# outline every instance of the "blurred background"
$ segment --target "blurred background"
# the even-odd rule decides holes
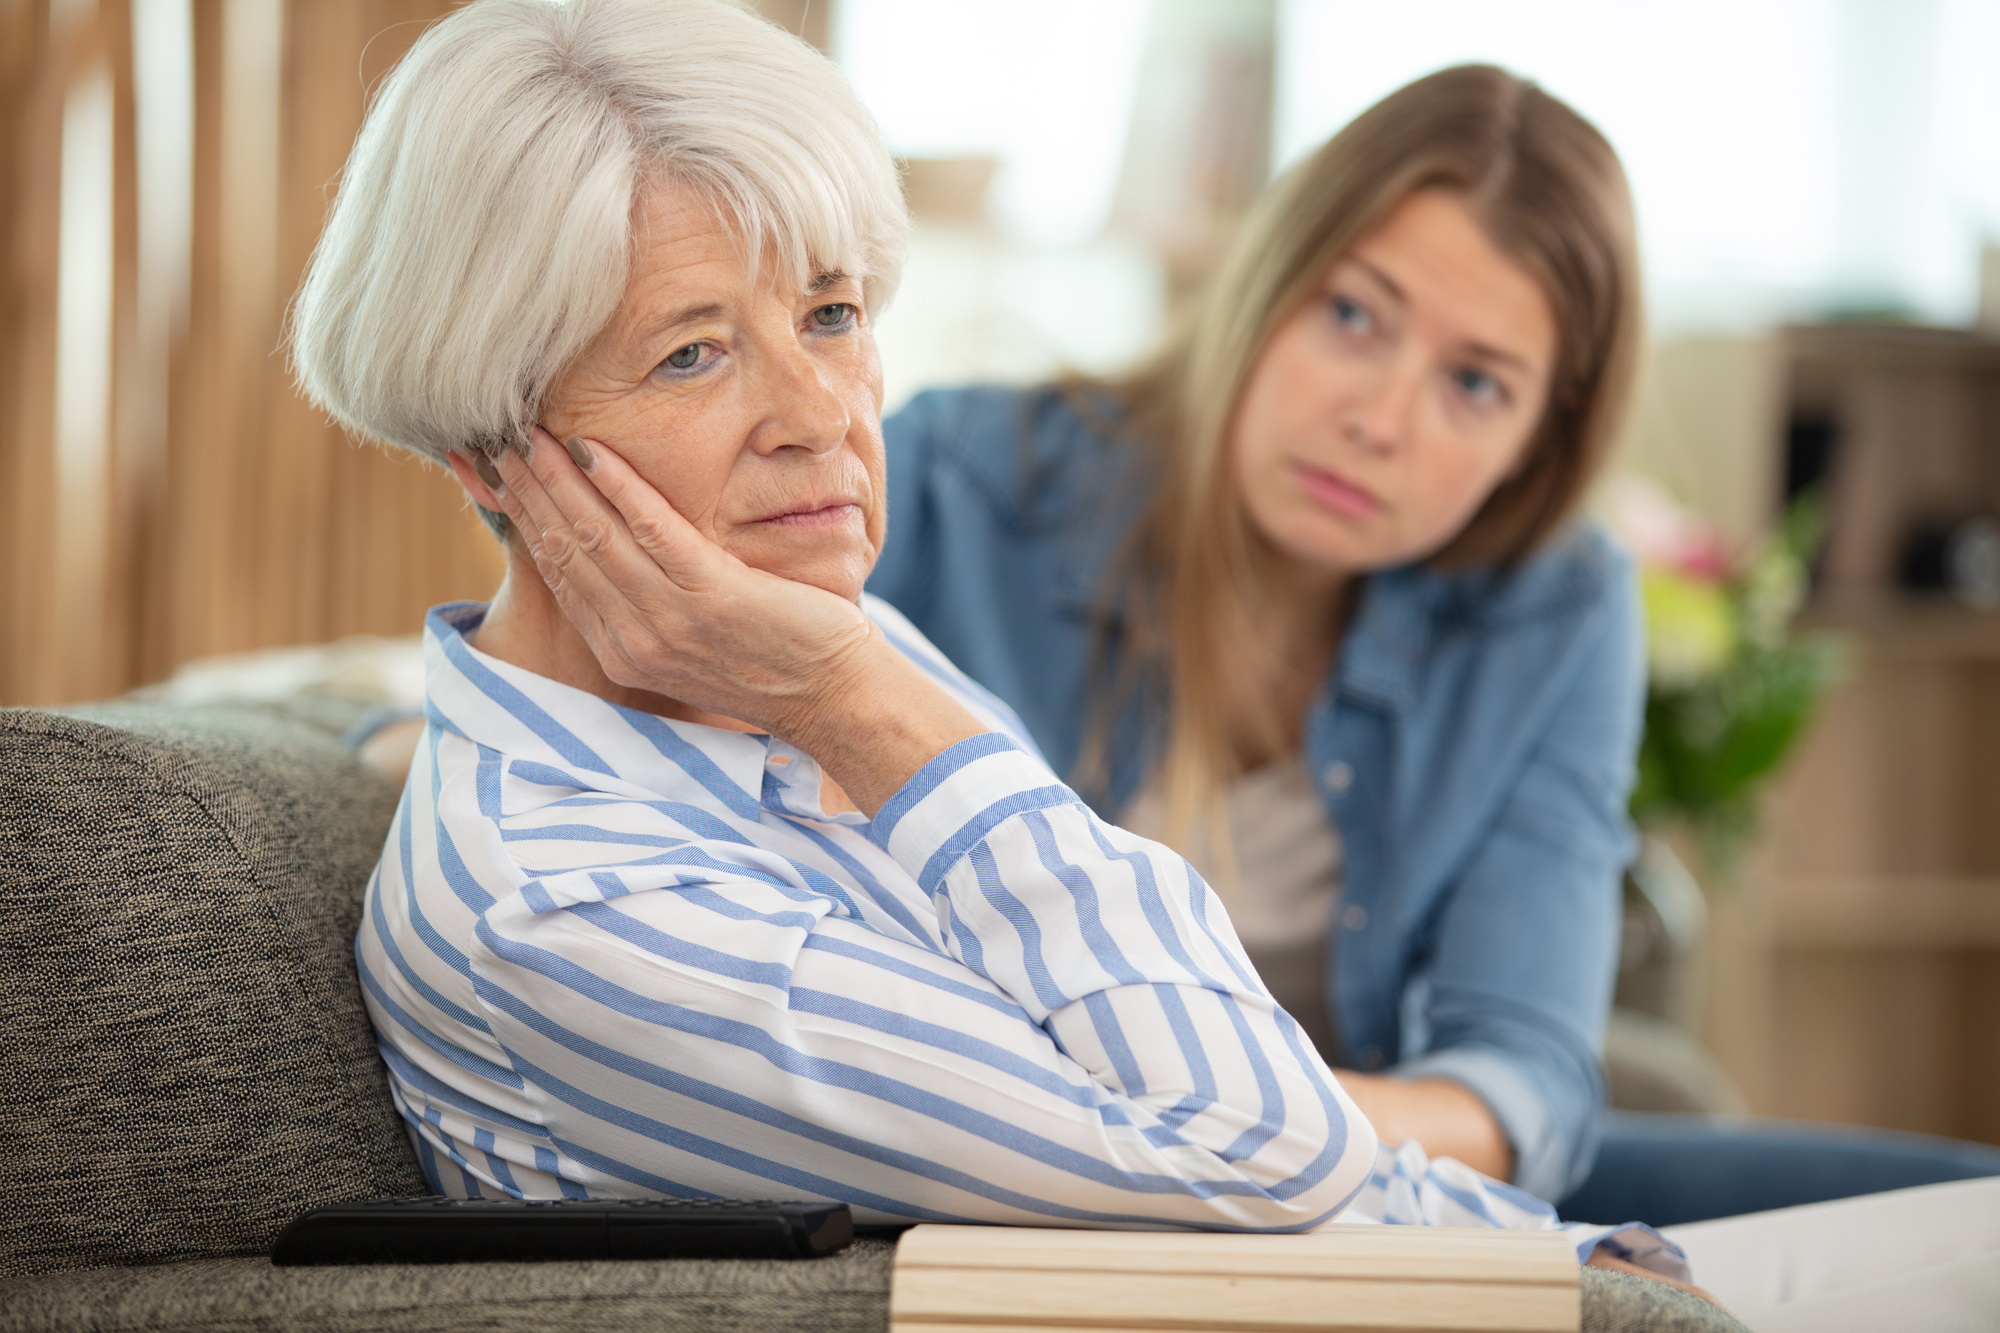
[[[1212,267],[1245,206],[1269,180],[1382,94],[1440,65],[1486,59],[1532,77],[1596,121],[1622,153],[1638,199],[1652,338],[1641,394],[1600,509],[1643,559],[1655,672],[1641,813],[1652,836],[1632,879],[1610,1081],[1620,1104],[1830,1119],[2000,1141],[2000,248],[2000,0],[1691,0],[1669,7],[1581,0],[763,0],[761,11],[840,60],[901,158],[917,224],[901,296],[879,323],[890,409],[927,384],[1117,369],[1141,353]],[[445,475],[345,437],[291,390],[280,325],[372,88],[446,0],[0,0],[0,705],[55,705],[138,689],[292,688],[358,672],[387,698],[414,687],[376,637],[412,634],[429,604],[491,593],[499,554]]]

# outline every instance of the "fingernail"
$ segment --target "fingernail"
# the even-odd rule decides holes
[[[580,437],[570,437],[566,443],[566,449],[578,468],[588,474],[594,466],[594,453]]]
[[[482,452],[475,452],[473,456],[473,465],[476,472],[484,483],[492,490],[497,493],[504,490],[504,482],[492,461]]]

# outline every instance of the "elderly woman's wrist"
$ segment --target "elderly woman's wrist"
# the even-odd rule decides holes
[[[894,651],[871,624],[867,626],[865,635],[827,655],[760,701],[760,720],[770,732],[813,754],[815,743],[823,747],[861,724],[871,689],[882,672],[882,653]]]
[[[815,694],[810,713],[774,732],[817,759],[864,812],[872,815],[933,758],[955,744],[985,730],[983,724],[883,639],[879,651],[830,676]]]

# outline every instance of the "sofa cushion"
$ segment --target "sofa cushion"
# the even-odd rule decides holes
[[[422,1178],[390,1099],[356,981],[351,952],[365,886],[398,800],[394,788],[350,757],[325,726],[261,706],[117,705],[73,711],[0,710],[0,1136],[0,1274],[262,1253],[289,1217],[324,1203],[423,1190]]]
[[[0,1281],[0,1333],[260,1333],[272,1329],[308,1333],[544,1333],[789,1333],[887,1333],[893,1243],[864,1239],[836,1255],[811,1261],[705,1260],[280,1269],[256,1259],[217,1260]],[[1582,1271],[1582,1333],[1746,1333],[1741,1324],[1690,1295],[1645,1279],[1600,1269]]]
[[[144,1269],[110,1270],[0,1282],[0,1333],[67,1333],[71,1330],[227,1333],[280,1330],[308,1333],[439,1333],[771,1333],[802,1329],[822,1333],[885,1333],[894,1244],[884,1240],[863,1240],[828,1258],[802,1261],[700,1260],[359,1266],[350,1268],[277,1268],[259,1259],[210,1260]]]

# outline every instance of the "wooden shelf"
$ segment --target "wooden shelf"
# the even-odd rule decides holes
[[[1824,484],[1829,533],[1816,570],[1820,580],[1800,626],[1845,635],[1849,666],[1764,802],[1766,837],[1755,890],[1712,901],[1706,1038],[1760,1115],[1853,1123],[2000,1143],[2000,613],[1898,587],[1910,533],[1977,514],[2000,515],[2000,340],[1952,330],[1836,324],[1786,330],[1779,339],[1782,417],[1792,423],[1822,422],[1831,432]],[[1766,465],[1779,477],[1787,468],[1787,437],[1772,431]]]
[[[1770,886],[1775,914],[1775,942],[1781,947],[1797,949],[1927,949],[1972,950],[2000,949],[2000,877],[1916,875],[1775,876]]]
[[[1816,595],[1797,621],[1801,629],[1844,633],[1854,636],[1858,649],[1871,655],[1939,659],[2000,660],[2000,610],[1970,607],[1947,597],[1853,591]]]
[[[1858,370],[1865,373],[1911,369],[1922,371],[2000,371],[2000,340],[1967,330],[1935,327],[1858,323],[1790,326],[1783,333],[1795,372]]]

